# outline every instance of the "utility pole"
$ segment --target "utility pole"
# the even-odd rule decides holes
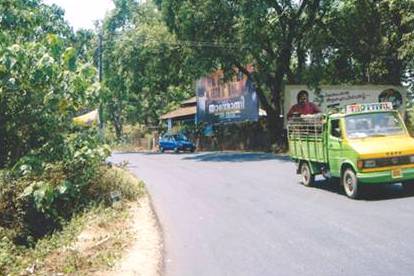
[[[102,88],[102,82],[103,78],[102,74],[103,72],[102,56],[103,58],[103,46],[102,48],[103,42],[103,25],[102,23],[98,36],[98,67],[99,73],[98,71],[99,77],[99,82]],[[103,102],[102,95],[100,95],[99,112],[98,110],[99,116],[99,128],[101,136],[102,137],[103,137],[104,129],[104,121]]]

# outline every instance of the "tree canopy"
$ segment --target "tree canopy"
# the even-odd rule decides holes
[[[132,0],[114,0],[115,9],[108,14],[96,30],[80,30],[75,33],[63,19],[63,12],[57,5],[47,6],[36,0],[4,0],[0,6],[2,16],[0,21],[1,29],[0,38],[3,67],[2,74],[3,90],[10,94],[1,101],[4,112],[1,131],[17,132],[10,122],[26,121],[33,115],[40,119],[45,114],[42,109],[30,108],[31,113],[38,109],[39,114],[23,115],[28,113],[16,109],[20,105],[12,103],[13,89],[37,91],[38,103],[48,103],[43,100],[52,89],[60,92],[53,95],[57,98],[51,105],[57,113],[59,105],[69,112],[75,113],[90,106],[99,104],[105,115],[103,119],[113,123],[118,138],[122,137],[123,123],[157,125],[161,114],[177,106],[180,101],[194,94],[193,81],[217,69],[224,69],[226,77],[230,77],[236,69],[246,73],[255,83],[261,106],[268,114],[268,127],[274,139],[282,143],[283,123],[281,119],[284,84],[305,84],[316,87],[322,84],[414,84],[414,46],[414,3],[409,0],[343,0],[259,1],[237,0],[206,1],[182,0],[156,0],[143,3]],[[98,86],[94,83],[98,76],[91,65],[102,68],[101,87],[97,98]],[[28,108],[24,98],[19,95],[14,101],[21,104],[21,108]],[[250,63],[255,67],[253,73],[246,70]],[[78,91],[71,99],[68,94]],[[22,151],[27,152],[32,146]]]
[[[102,29],[104,45],[103,60],[105,99],[104,99],[109,119],[113,122],[118,137],[122,136],[122,126],[124,122],[157,125],[161,114],[192,94],[191,88],[193,80],[190,75],[185,73],[182,63],[183,57],[182,48],[176,43],[175,36],[169,32],[161,17],[160,13],[151,2],[138,5],[133,1],[115,1],[116,8],[104,21]]]
[[[413,34],[413,2],[408,0],[397,1],[349,0],[343,1],[327,0],[277,1],[201,1],[179,0],[157,0],[169,29],[176,34],[178,40],[189,42],[192,46],[188,58],[192,63],[207,70],[223,68],[230,72],[234,67],[241,70],[255,81],[261,105],[267,111],[269,122],[268,126],[275,136],[281,138],[282,129],[281,106],[283,85],[287,83],[300,83],[314,85],[322,83],[379,83],[400,84],[406,78],[409,65],[413,61],[408,53],[412,51],[408,37]],[[256,70],[250,74],[244,67],[248,64],[253,64]]]
[[[11,166],[24,156],[32,152],[48,149],[58,151],[59,147],[70,128],[71,118],[81,110],[85,108],[94,106],[99,87],[96,83],[96,69],[92,64],[78,62],[76,46],[73,42],[77,37],[64,20],[62,10],[56,6],[48,6],[34,0],[1,1],[0,8],[1,19],[0,24],[1,31],[0,40],[0,167]],[[53,152],[47,152],[48,157],[54,156]]]

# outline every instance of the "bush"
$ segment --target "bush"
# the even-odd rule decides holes
[[[100,165],[96,176],[89,184],[82,194],[82,198],[87,198],[89,202],[82,211],[73,213],[71,219],[67,221],[62,220],[62,231],[57,231],[54,229],[52,234],[36,241],[32,240],[33,248],[28,248],[24,246],[17,246],[15,240],[18,235],[23,236],[24,227],[35,227],[34,218],[30,221],[22,219],[28,215],[23,216],[12,210],[13,217],[15,221],[19,220],[24,223],[18,228],[12,228],[0,227],[0,275],[21,275],[25,269],[36,271],[36,275],[48,274],[49,270],[41,270],[51,265],[45,259],[51,256],[52,263],[55,261],[54,254],[60,255],[60,258],[71,257],[77,251],[64,251],[62,257],[61,252],[55,251],[59,248],[70,246],[79,234],[81,230],[93,220],[93,223],[101,225],[108,224],[104,227],[113,227],[113,223],[106,224],[114,219],[118,223],[123,220],[122,216],[128,213],[124,208],[126,200],[132,201],[144,193],[143,183],[138,181],[129,173],[120,168]],[[88,266],[96,266],[97,257],[102,256],[113,255],[113,250],[117,251],[118,243],[117,237],[114,238],[117,244],[108,245],[107,251],[86,259],[82,256],[77,259],[75,264],[71,265],[71,261],[58,263],[53,263],[52,266],[63,272],[69,272],[65,266],[70,266],[72,272],[77,270],[79,264],[85,264]],[[115,206],[119,208],[108,208],[108,205],[112,203],[110,195],[111,191],[118,191],[121,195],[121,204]],[[24,190],[24,186],[23,182],[16,182],[7,186],[10,193],[14,184],[18,184],[22,186],[19,190]],[[20,202],[22,198],[18,199],[14,197],[12,202]],[[4,209],[2,204],[0,214],[5,215]],[[1,186],[1,192],[6,191],[5,186]],[[38,214],[36,219],[42,219],[41,214]],[[31,274],[26,271],[22,274]],[[93,219],[98,216],[99,220]],[[37,209],[31,208],[32,211]]]
[[[55,153],[48,156],[43,153],[48,152],[46,146],[40,150],[20,160],[12,170],[3,170],[0,181],[0,227],[8,229],[15,229],[14,233],[8,235],[16,244],[33,245],[36,240],[61,228],[62,223],[71,218],[74,213],[81,210],[95,199],[93,195],[88,193],[90,186],[101,178],[101,166],[110,152],[108,146],[100,146],[98,137],[91,129],[87,131],[71,134],[66,137]]]
[[[88,197],[92,198],[97,201],[104,202],[108,204],[112,203],[111,192],[118,192],[123,199],[133,200],[140,196],[143,191],[143,182],[140,182],[140,187],[136,188],[136,179],[130,174],[125,172],[122,168],[112,167],[101,167],[99,175],[100,177],[93,182],[89,186],[87,191]]]

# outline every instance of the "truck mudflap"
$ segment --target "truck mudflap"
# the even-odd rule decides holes
[[[410,180],[414,181],[414,168],[396,168],[394,169],[390,169],[385,171],[364,173],[361,172],[357,173],[357,178],[361,183],[372,184],[396,183]]]

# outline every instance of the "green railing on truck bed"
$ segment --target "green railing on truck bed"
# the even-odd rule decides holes
[[[311,116],[307,116],[291,118],[288,122],[287,128],[288,130],[288,139],[290,156],[294,159],[301,160],[307,160],[322,163],[327,163],[327,157],[325,141],[326,137],[326,125],[324,122],[324,117],[320,115],[315,115]]]

